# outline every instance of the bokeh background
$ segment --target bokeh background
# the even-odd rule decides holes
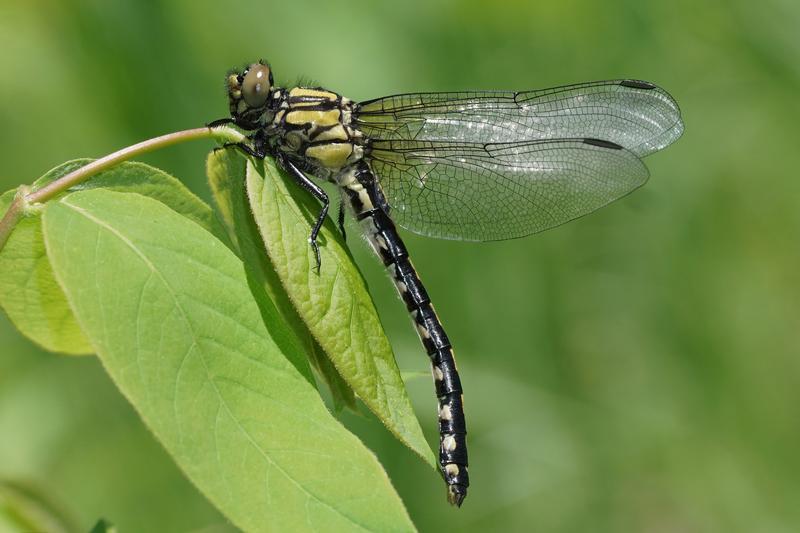
[[[653,177],[645,188],[596,214],[533,238],[481,245],[438,241],[407,235],[407,243],[454,342],[465,388],[473,488],[462,510],[448,508],[440,480],[370,419],[347,415],[346,420],[379,455],[420,530],[590,532],[791,532],[800,530],[800,24],[800,3],[788,0],[563,1],[559,2],[420,0],[398,2],[132,1],[3,0],[0,7],[0,181],[3,190],[31,181],[65,159],[99,155],[158,134],[196,126],[225,115],[224,73],[260,56],[270,60],[279,81],[291,83],[302,75],[357,100],[405,91],[536,88],[595,79],[631,77],[654,81],[669,90],[682,106],[687,132],[674,146],[647,159]],[[46,496],[83,532],[103,515],[123,531],[227,531],[225,521],[183,477],[111,383],[94,357],[70,358],[45,354],[19,335],[3,315],[0,319],[0,480],[19,482]],[[425,357],[389,281],[358,239],[350,238],[404,370],[427,370]],[[203,160],[211,145],[199,141],[144,158],[174,174],[207,199]],[[413,401],[433,443],[435,407],[429,379],[411,382]]]

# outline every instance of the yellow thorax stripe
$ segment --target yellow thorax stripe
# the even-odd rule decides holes
[[[289,92],[289,97],[311,97],[326,100],[335,101],[338,97],[336,94],[329,91],[298,87],[294,87]]]
[[[335,140],[346,141],[348,140],[348,136],[346,130],[340,123],[332,128],[321,131],[313,137],[314,142],[327,141],[331,141]]]
[[[340,113],[339,109],[326,110],[328,111],[308,110],[292,110],[287,113],[285,119],[287,123],[295,125],[310,124],[323,127],[335,125],[339,123]]]
[[[333,143],[329,144],[312,145],[306,150],[305,155],[315,159],[323,166],[330,169],[340,169],[346,164],[353,151],[353,146],[349,143]]]

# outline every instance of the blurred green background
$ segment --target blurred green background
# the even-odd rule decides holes
[[[788,0],[486,2],[430,0],[335,2],[90,1],[4,0],[0,5],[0,184],[4,190],[29,182],[66,159],[101,155],[139,140],[225,116],[224,72],[260,57],[270,60],[278,80],[289,84],[302,75],[357,100],[413,90],[522,89],[617,77],[645,78],[665,87],[681,104],[687,132],[674,146],[647,159],[652,181],[641,191],[591,216],[533,238],[481,245],[438,241],[407,235],[408,245],[456,347],[466,397],[473,488],[461,511],[448,508],[440,480],[374,422],[349,415],[346,420],[378,454],[420,530],[599,532],[791,532],[800,529],[800,141],[800,3]],[[83,531],[103,515],[123,531],[225,531],[225,521],[183,477],[113,386],[94,357],[70,358],[45,354],[19,335],[2,315],[0,319],[0,479],[22,482],[45,493]],[[404,370],[427,370],[426,358],[389,281],[358,238],[350,238]],[[144,159],[182,178],[196,193],[208,199],[203,160],[211,144],[200,142],[167,150]],[[420,378],[409,387],[431,442],[435,442],[435,405],[430,381]]]

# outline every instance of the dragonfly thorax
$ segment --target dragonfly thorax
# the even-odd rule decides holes
[[[246,130],[255,131],[255,136],[276,155],[283,154],[307,171],[323,179],[331,179],[362,159],[364,155],[365,137],[353,124],[354,101],[320,87],[296,87],[289,89],[274,87],[271,69],[264,61],[253,64],[243,71],[229,74],[227,82],[231,117],[236,125]]]
[[[362,133],[352,125],[353,102],[333,92],[320,88],[296,87],[288,90],[278,89],[274,90],[275,109],[271,124],[266,128],[265,133],[271,139],[274,149],[284,153],[293,160],[304,163],[311,172],[322,178],[329,178],[362,159],[364,152],[365,139]]]

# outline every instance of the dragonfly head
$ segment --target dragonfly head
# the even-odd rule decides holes
[[[273,76],[269,64],[262,60],[257,63],[252,64],[240,72],[231,72],[227,79],[227,87],[231,116],[235,124],[247,130],[257,129],[264,126],[272,120],[273,84]]]

